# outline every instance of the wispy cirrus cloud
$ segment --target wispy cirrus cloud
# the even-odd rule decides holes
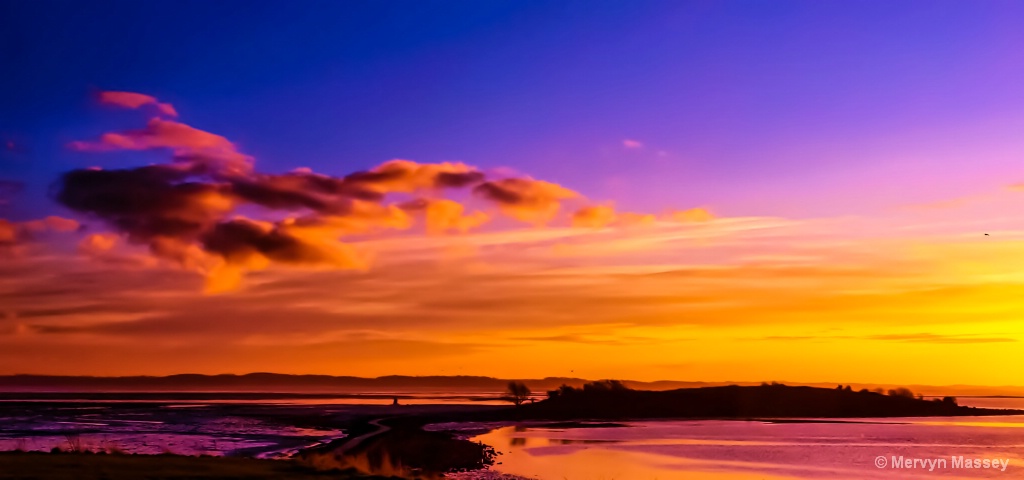
[[[698,223],[712,220],[716,217],[706,208],[695,208],[684,210],[671,210],[660,215],[632,212],[618,212],[612,205],[589,205],[575,211],[572,216],[572,224],[577,227],[602,228],[610,226],[637,226],[652,225],[659,221],[686,223]]]
[[[645,229],[587,229],[564,226],[515,230],[472,230],[460,236],[358,237],[344,243],[374,259],[373,268],[298,270],[279,268],[250,272],[246,288],[225,297],[196,296],[197,279],[182,270],[92,262],[62,254],[30,255],[0,265],[0,298],[6,299],[0,316],[0,368],[24,361],[13,357],[22,345],[87,359],[69,363],[66,370],[124,372],[143,367],[112,364],[100,351],[131,355],[133,345],[147,344],[150,371],[202,370],[213,360],[219,369],[342,372],[348,362],[360,362],[362,374],[451,372],[530,375],[567,374],[661,378],[672,373],[645,367],[686,362],[700,379],[766,379],[775,375],[810,380],[871,377],[922,356],[932,359],[936,372],[952,369],[976,355],[1009,355],[1019,340],[1013,327],[1021,311],[1014,276],[1020,255],[1012,256],[1011,242],[975,242],[973,260],[987,265],[982,276],[956,273],[947,262],[965,249],[954,237],[909,257],[906,244],[879,237],[843,243],[841,232],[813,235],[828,223],[772,221],[768,219],[724,219],[697,223],[660,222]],[[355,346],[361,343],[414,349],[418,363],[404,366],[389,352]],[[353,348],[333,357],[298,351],[302,348]],[[590,256],[565,256],[553,249],[560,243]],[[472,247],[469,255],[448,257],[452,247]],[[185,347],[219,353],[183,357]],[[522,357],[514,366],[495,363],[494,358]],[[279,358],[273,366],[262,358]],[[752,340],[737,349],[737,340]]]
[[[996,343],[1017,342],[1019,339],[1008,337],[992,337],[966,334],[962,335],[944,335],[928,333],[914,333],[910,334],[895,334],[875,335],[864,337],[868,339],[877,340],[912,342],[934,343],[943,344],[960,344],[983,343]]]
[[[805,341],[826,342],[838,340],[870,340],[896,342],[927,343],[936,344],[978,344],[1018,342],[1019,339],[1005,336],[1001,337],[995,336],[982,336],[970,334],[954,335],[948,335],[929,333],[900,333],[896,334],[884,334],[855,336],[833,335],[808,335],[786,336],[769,336],[763,337],[764,340],[775,341]]]

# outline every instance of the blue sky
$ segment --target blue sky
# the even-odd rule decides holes
[[[585,194],[636,208],[658,209],[673,205],[710,205],[730,214],[812,215],[853,213],[969,192],[1011,174],[1014,160],[1004,154],[1022,146],[1013,135],[1022,127],[1024,63],[1017,50],[1024,40],[1018,27],[1024,5],[1013,2],[740,2],[618,1],[539,2],[465,1],[426,2],[98,2],[4,2],[0,135],[24,145],[31,153],[3,152],[0,177],[28,184],[7,216],[30,217],[55,208],[45,197],[46,188],[62,171],[100,163],[94,155],[66,151],[67,142],[138,124],[136,112],[113,112],[96,106],[89,94],[102,90],[137,90],[173,103],[191,125],[231,138],[267,172],[303,167],[337,175],[397,157],[425,161],[457,160],[485,167],[504,166],[574,187]],[[102,159],[120,166],[150,161],[144,154]],[[919,196],[908,195],[907,178],[918,178]],[[625,138],[643,142],[644,149],[622,149]],[[864,189],[875,191],[878,201],[862,201]]]
[[[298,1],[0,1],[0,373],[145,374],[271,371],[346,374],[483,374],[518,378],[570,375],[592,378],[777,380],[1002,385],[1024,381],[992,366],[1019,364],[1024,260],[1019,214],[1024,186],[1024,1]]]

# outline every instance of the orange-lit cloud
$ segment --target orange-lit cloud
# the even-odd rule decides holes
[[[477,211],[467,214],[465,206],[456,201],[448,199],[418,199],[418,200],[404,204],[402,208],[412,211],[423,211],[428,232],[433,233],[443,233],[449,231],[467,232],[484,224],[490,220],[490,216],[483,212]]]
[[[572,226],[582,227],[599,228],[610,226],[632,227],[653,225],[659,221],[659,217],[653,214],[633,212],[617,212],[614,207],[606,205],[582,207],[572,214]],[[693,223],[704,222],[714,219],[714,215],[704,208],[695,208],[687,210],[671,211],[662,216],[664,220],[683,223]]]
[[[110,105],[133,109],[137,109],[144,106],[153,106],[160,113],[167,116],[175,117],[178,115],[172,104],[159,102],[155,97],[139,93],[119,91],[102,91],[98,96],[100,103]]]
[[[407,160],[391,160],[364,172],[353,173],[344,178],[347,182],[364,187],[369,190],[382,193],[399,192],[413,192],[424,189],[465,187],[482,181],[484,177],[483,173],[474,168],[462,163],[449,163],[423,164]]]
[[[573,226],[579,227],[600,228],[605,227],[613,223],[618,218],[614,208],[610,206],[587,206],[580,209],[573,213],[572,220]]]
[[[308,230],[284,228],[280,225],[237,218],[217,225],[202,237],[203,251],[218,255],[223,260],[211,269],[207,278],[206,292],[215,293],[232,290],[238,287],[243,274],[248,271],[261,270],[273,263],[313,266],[327,266],[344,269],[365,268],[365,262],[353,248],[345,244],[313,234],[307,234]]]
[[[483,210],[472,210],[459,201],[443,197],[450,191],[468,191],[507,217],[540,226],[555,221],[563,202],[583,197],[578,193],[555,183],[519,176],[489,179],[481,170],[461,162],[421,163],[408,160],[391,160],[366,170],[336,177],[301,169],[282,174],[261,173],[255,170],[252,158],[238,151],[230,140],[176,121],[151,119],[145,129],[103,134],[98,142],[75,142],[71,148],[88,151],[170,149],[172,156],[170,163],[115,170],[92,168],[65,173],[55,198],[69,208],[102,220],[132,244],[146,246],[151,254],[207,276],[207,291],[225,291],[239,285],[245,273],[277,265],[326,266],[336,268],[366,268],[366,259],[361,257],[342,239],[376,232],[409,230],[420,217],[429,233],[466,232],[488,223],[492,217]],[[600,209],[577,211],[571,222],[596,226],[613,221],[618,226],[651,225],[657,218],[651,214],[605,212]],[[238,218],[239,209],[254,205],[279,214],[272,222]],[[91,255],[114,248],[109,236],[87,238],[79,249]],[[402,196],[427,194],[410,202]]]
[[[96,141],[72,142],[71,148],[82,151],[146,150],[165,149],[173,154],[169,163],[115,170],[83,169],[64,174],[56,198],[66,207],[101,220],[133,244],[145,246],[155,256],[209,276],[231,279],[214,282],[221,286],[236,285],[245,271],[260,270],[273,264],[324,265],[345,268],[358,265],[342,237],[411,229],[420,217],[429,233],[466,232],[491,221],[489,213],[445,196],[451,191],[466,190],[507,217],[540,226],[556,220],[563,202],[583,196],[558,184],[510,173],[502,178],[490,178],[478,168],[459,162],[423,163],[407,160],[391,160],[368,169],[335,178],[302,168],[282,174],[256,172],[252,158],[240,152],[230,140],[177,121],[154,118],[143,129],[105,133]],[[132,108],[158,103],[153,97],[125,92],[104,92],[100,101]],[[656,219],[652,214],[613,213],[617,225],[652,224]],[[114,242],[104,235],[86,239],[79,249],[92,253],[111,249]],[[260,206],[274,221],[238,218],[240,208]],[[598,223],[583,210],[572,222]]]
[[[54,216],[49,216],[42,219],[28,221],[20,224],[21,228],[28,232],[37,233],[50,231],[55,232],[72,232],[78,229],[81,225],[75,220]]]
[[[657,217],[653,214],[648,214],[632,212],[623,212],[618,215],[617,222],[620,225],[627,227],[635,227],[650,226],[657,222]]]
[[[526,178],[507,178],[485,182],[475,187],[474,192],[481,197],[494,202],[498,205],[502,212],[513,218],[524,222],[536,224],[543,224],[551,220],[558,212],[563,200],[580,197],[578,193],[554,183]]]
[[[684,223],[695,222],[704,222],[712,220],[716,217],[708,209],[700,207],[685,210],[673,211],[667,214],[668,219],[678,222]]]
[[[56,199],[71,209],[100,218],[127,238],[130,243],[147,246],[152,254],[208,276],[207,291],[221,291],[236,287],[245,271],[262,269],[273,263],[301,265],[325,265],[346,268],[362,265],[350,248],[338,241],[341,235],[365,232],[377,227],[404,229],[412,226],[407,214],[395,206],[377,205],[385,193],[465,185],[481,175],[463,164],[419,164],[408,161],[391,161],[369,171],[338,179],[303,170],[281,175],[253,172],[251,158],[239,152],[228,139],[175,121],[151,119],[145,129],[103,134],[98,142],[73,142],[72,148],[86,151],[168,149],[173,153],[172,163],[120,170],[84,169],[66,173]],[[236,209],[249,203],[273,210],[305,211],[308,215],[271,223],[230,216]],[[107,235],[90,237],[80,247],[85,252],[111,249],[115,243]],[[104,97],[106,101],[121,101],[126,105],[145,104],[146,98],[123,95]]]
[[[104,233],[90,234],[83,239],[79,244],[79,250],[86,254],[97,255],[113,250],[118,244],[120,239],[118,235],[109,232]]]
[[[19,222],[15,222],[0,218],[0,253],[17,253],[17,248],[32,240],[39,235],[49,232],[75,232],[82,226],[77,221],[57,216],[49,216],[41,219]]]
[[[114,170],[91,168],[67,172],[61,180],[56,197],[64,206],[102,220],[133,244],[146,246],[151,254],[208,276],[207,291],[223,291],[237,286],[245,272],[263,269],[271,265],[320,265],[338,268],[361,268],[365,262],[340,238],[384,230],[406,230],[414,225],[413,217],[391,195],[474,187],[485,180],[483,172],[462,163],[423,164],[407,160],[391,160],[370,169],[335,178],[302,169],[283,174],[256,173],[251,156],[244,155],[226,138],[175,121],[153,118],[144,129],[103,134],[97,142],[72,142],[71,149],[93,151],[168,149],[173,154],[169,163]],[[445,199],[423,199],[422,209],[428,230],[435,232],[453,230],[464,232],[489,220],[487,214],[477,211],[467,215],[460,203]],[[285,219],[269,222],[236,217],[236,210],[249,205],[286,213]],[[107,234],[87,238],[79,250],[92,255],[115,248]],[[128,106],[146,104],[146,98],[113,95],[103,99]]]

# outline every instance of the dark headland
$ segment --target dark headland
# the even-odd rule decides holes
[[[521,405],[504,413],[511,419],[552,419],[563,420],[586,419],[717,418],[837,418],[1004,415],[1022,414],[1024,411],[967,407],[958,405],[955,398],[927,399],[916,397],[907,389],[897,389],[887,392],[863,390],[857,391],[847,387],[829,388],[767,384],[759,386],[728,386],[689,388],[661,391],[633,390],[616,381],[591,382],[581,387],[563,387],[549,392],[546,400]]]
[[[895,389],[887,391],[854,390],[849,387],[825,388],[802,386],[789,386],[775,383],[756,386],[718,386],[657,391],[632,389],[617,381],[589,382],[581,387],[563,386],[547,392],[547,398],[537,401],[524,401],[521,405],[468,411],[450,411],[443,414],[420,414],[403,416],[400,423],[419,425],[461,421],[484,422],[571,421],[609,420],[618,421],[661,419],[831,419],[911,417],[1022,415],[1024,410],[982,408],[959,405],[954,397],[928,399],[914,395],[909,389]]]

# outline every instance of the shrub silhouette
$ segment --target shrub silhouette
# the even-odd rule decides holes
[[[587,393],[594,392],[619,392],[628,390],[630,389],[617,380],[601,380],[588,383],[583,386],[582,390]]]
[[[915,398],[915,394],[909,389],[904,387],[900,387],[895,389],[891,389],[887,392],[889,396],[911,398]]]
[[[527,400],[528,400],[532,392],[524,383],[515,381],[509,381],[504,399],[513,403],[517,406],[521,405]]]
[[[589,394],[599,394],[632,391],[620,381],[616,380],[602,380],[585,383],[582,387],[577,388],[564,384],[557,389],[553,390],[547,392],[549,399],[552,398],[562,397],[584,393]]]

